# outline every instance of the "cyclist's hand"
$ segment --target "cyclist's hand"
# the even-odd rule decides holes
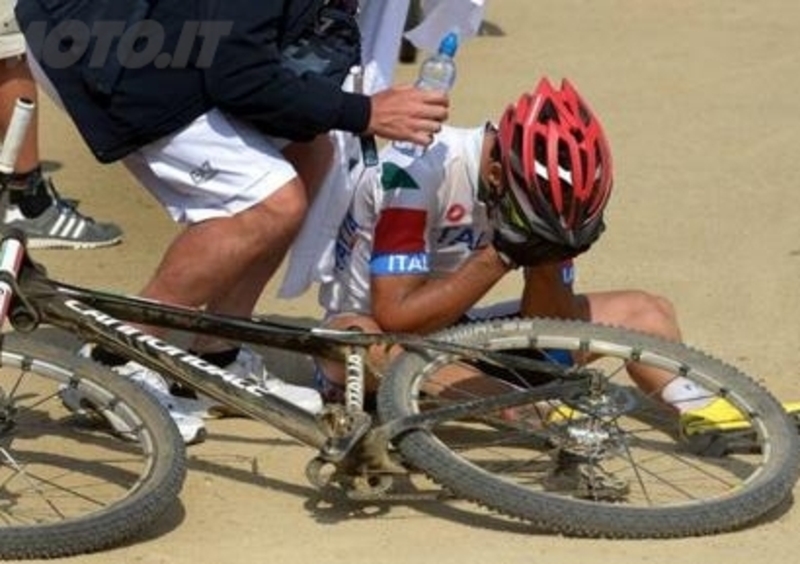
[[[556,243],[542,237],[532,230],[531,226],[520,220],[509,199],[504,194],[487,198],[487,210],[489,221],[493,231],[492,244],[506,264],[511,267],[526,267],[556,263],[572,258],[588,250],[589,244],[582,248],[578,248],[565,244]]]
[[[586,251],[590,247],[576,248],[551,242],[535,235],[531,235],[521,238],[517,235],[501,228],[495,228],[492,243],[503,261],[511,268],[522,266],[527,267],[557,263],[570,259]]]
[[[442,124],[448,117],[449,101],[447,93],[418,89],[411,86],[398,86],[374,94],[371,98],[371,114],[367,134],[374,134],[390,140],[407,141],[426,146],[432,142],[433,136],[441,130]]]

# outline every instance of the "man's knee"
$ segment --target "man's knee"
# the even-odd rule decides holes
[[[589,317],[592,321],[619,326],[630,329],[660,336],[672,340],[680,340],[680,335],[674,306],[668,299],[658,295],[639,290],[593,294],[587,294]]]
[[[628,297],[631,319],[635,320],[636,329],[646,332],[656,334],[673,339],[679,339],[676,313],[672,302],[665,297],[643,291],[635,291]]]
[[[299,228],[308,210],[309,205],[305,189],[299,177],[295,177],[260,202],[256,207],[257,213],[266,217],[273,225],[278,224],[294,229]]]

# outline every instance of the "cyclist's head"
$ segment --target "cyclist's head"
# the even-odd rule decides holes
[[[610,151],[600,123],[572,85],[564,79],[560,89],[555,89],[547,79],[542,79],[532,92],[524,94],[505,110],[498,127],[495,156],[501,165],[502,183],[505,189],[501,198],[506,224],[520,235],[537,236],[556,244],[582,252],[598,238],[603,229],[603,213],[612,188],[612,165]]]

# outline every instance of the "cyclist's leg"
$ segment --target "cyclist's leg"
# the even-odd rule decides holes
[[[638,290],[621,290],[615,291],[588,293],[578,297],[585,300],[585,307],[581,308],[584,320],[630,329],[650,334],[675,342],[681,342],[681,334],[674,308],[668,299]],[[670,381],[674,380],[674,376],[652,367],[631,363],[628,369],[630,377],[644,393],[660,397],[660,392]]]
[[[478,371],[465,366],[449,367],[430,380],[426,393],[443,397],[459,397],[497,394],[514,389],[512,385],[499,380],[480,377]],[[325,400],[329,402],[341,402],[343,397],[345,378],[345,368],[342,362],[324,359],[316,359],[315,384]],[[391,361],[403,351],[399,346],[375,345],[368,350],[365,360],[367,368],[365,387],[367,392],[371,394],[377,390],[378,382],[374,375],[385,373]],[[354,313],[339,313],[331,316],[323,322],[323,326],[330,329],[347,330],[357,329],[366,333],[379,333],[383,331],[374,319],[366,315]],[[507,304],[502,304],[499,309],[491,309],[491,311],[507,311]]]
[[[684,376],[671,374],[654,366],[628,362],[627,370],[630,377],[643,392],[671,407],[680,414],[680,425],[685,434],[691,434],[720,431],[737,431],[750,426],[745,419],[727,400]],[[673,306],[667,299],[641,291],[630,290],[585,294],[587,316],[591,321],[635,330],[657,336],[670,341],[681,342],[681,333]],[[797,403],[783,405],[791,413],[796,413],[798,409]]]
[[[342,402],[345,380],[345,368],[344,363],[329,359],[317,358],[315,362],[315,385],[326,401],[331,402]],[[322,324],[323,328],[339,330],[358,330],[367,333],[381,333],[382,329],[372,318],[366,315],[354,313],[340,313],[328,317]],[[365,362],[368,368],[365,386],[367,392],[374,392],[378,384],[373,374],[383,371],[389,362],[400,350],[396,347],[388,348],[377,345],[369,348]]]

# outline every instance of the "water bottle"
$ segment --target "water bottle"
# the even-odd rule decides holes
[[[454,31],[446,35],[441,41],[437,53],[427,58],[421,65],[415,87],[426,90],[448,91],[453,87],[456,77],[456,68],[454,56],[458,48],[458,36]],[[415,157],[424,154],[425,147],[406,141],[396,141],[392,144],[396,149],[404,153]]]

